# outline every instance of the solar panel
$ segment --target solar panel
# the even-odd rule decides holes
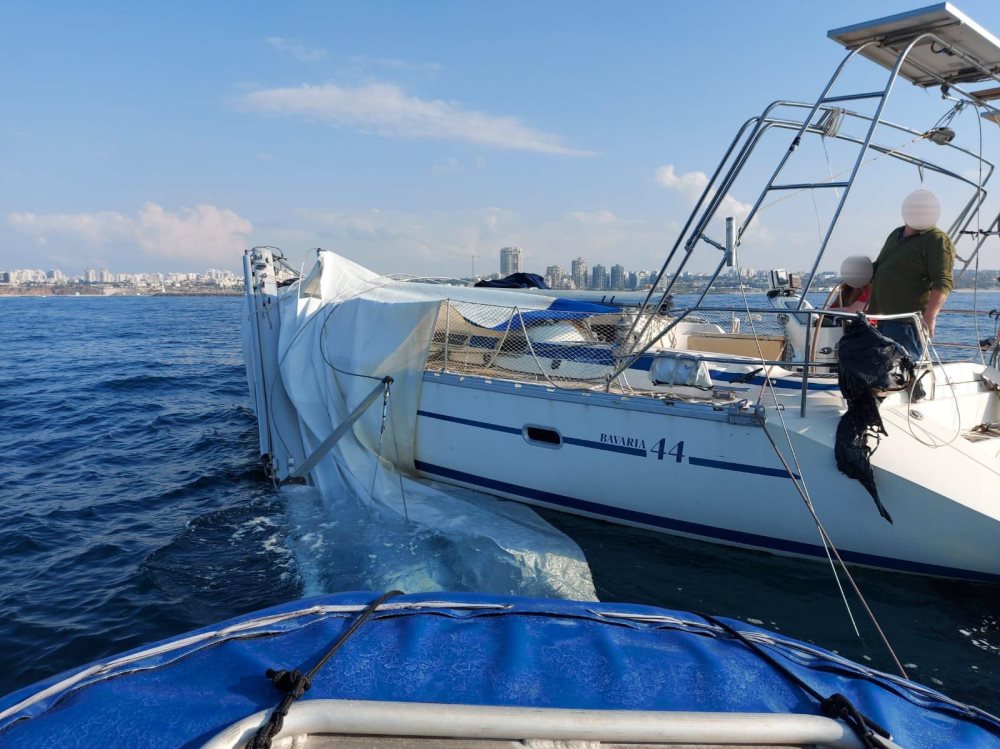
[[[913,40],[924,33],[931,32],[940,40],[924,39],[916,45],[901,67],[899,76],[919,86],[925,87],[946,83],[964,83],[998,79],[1000,71],[1000,41],[949,3],[945,2],[911,11],[829,31],[827,36],[849,49],[855,49],[868,42],[877,42],[862,49],[859,54],[889,69],[893,68],[899,54]]]

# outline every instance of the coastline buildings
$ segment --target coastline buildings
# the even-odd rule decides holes
[[[579,256],[571,260],[569,274],[559,263],[545,267],[544,278],[550,288],[601,291],[646,291],[657,278],[657,270],[643,269],[629,270],[619,262],[609,268],[599,263],[590,268],[587,258]],[[714,284],[718,291],[736,290],[742,287],[762,292],[769,288],[768,271],[743,266],[738,273],[733,268],[719,275]],[[963,286],[969,289],[975,282],[980,290],[991,290],[1000,288],[1000,271],[982,269],[977,272],[967,271],[963,277]],[[522,250],[517,247],[505,247],[500,249],[501,275],[524,270],[522,263]],[[683,272],[675,282],[675,290],[679,293],[699,289],[709,277],[711,273]],[[834,271],[821,271],[817,273],[814,289],[820,291],[831,288],[839,282],[839,273]],[[804,280],[807,272],[797,271]],[[665,278],[662,285],[666,284],[671,279]]]
[[[522,272],[522,251],[520,247],[513,246],[500,249],[500,272],[503,277],[514,273]]]
[[[601,264],[595,264],[592,270],[591,277],[590,289],[597,290],[604,290],[608,288],[608,279],[605,267]]]
[[[203,273],[119,273],[104,269],[87,268],[82,275],[72,277],[57,269],[48,270],[30,269],[0,270],[0,293],[29,292],[63,294],[67,293],[96,294],[174,293],[202,293],[239,292],[242,288],[243,279],[231,271],[210,269]]]
[[[576,289],[584,289],[588,287],[588,265],[586,260],[582,257],[578,257],[571,262],[571,275]]]
[[[625,267],[617,263],[616,265],[612,266],[610,276],[610,289],[615,290],[622,290],[626,288],[625,283]]]
[[[555,265],[546,267],[544,278],[547,285],[551,288],[557,288],[563,277],[563,270],[561,266]]]

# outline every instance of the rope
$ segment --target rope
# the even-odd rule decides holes
[[[926,132],[918,135],[909,141],[894,148],[862,162],[859,168],[864,167],[886,156],[891,156],[904,150],[916,142],[926,137]],[[761,207],[758,211],[758,217],[765,210],[783,201],[793,197],[813,188],[807,187],[799,190],[793,191]],[[837,178],[852,171],[852,168],[848,168],[821,181],[822,182],[832,182]]]
[[[835,556],[844,574],[861,603],[883,643],[900,673],[905,679],[909,679],[908,675],[863,595],[821,522],[806,492],[796,479],[783,455],[762,423],[765,433],[779,458],[806,504],[818,528],[824,543]],[[838,586],[840,585],[838,576]]]
[[[392,435],[395,463],[393,467],[398,479],[400,492],[406,521],[409,522],[408,509],[400,467],[401,463],[399,453],[397,434],[395,423],[391,417],[391,380],[385,382],[379,438],[369,495],[369,515],[374,508],[375,494],[375,484],[382,457],[382,446],[387,422],[389,423]]]
[[[912,424],[912,409],[908,406],[914,402],[914,397],[917,386],[927,371],[934,373],[934,369],[926,370],[919,376],[914,378],[908,393],[909,401],[906,408],[906,418],[907,430],[912,437],[925,446],[935,449],[951,445],[961,434],[961,412],[955,387],[939,354],[928,335],[927,339],[927,349],[931,355],[931,364],[935,362],[940,369],[951,392],[956,418],[956,431],[949,439],[943,442],[927,441],[921,438],[914,430]]]
[[[565,389],[562,384],[555,382],[543,368],[534,350],[523,316],[518,308],[514,306],[512,316],[515,315],[518,317],[528,350],[531,355],[540,375],[552,386],[559,389]]]
[[[369,494],[370,505],[369,510],[373,509],[374,503],[374,495],[375,483],[381,462],[381,453],[384,436],[387,417],[390,387],[390,382],[386,381],[383,393],[381,418],[378,443],[376,453],[376,458],[373,468],[373,474]]]
[[[307,673],[303,675],[298,669],[288,670],[267,669],[266,676],[275,687],[286,694],[271,713],[268,720],[245,746],[245,749],[270,749],[273,739],[281,730],[285,718],[292,704],[311,688],[311,681],[323,666],[372,615],[381,604],[394,596],[401,595],[402,591],[394,590],[381,595],[367,606]]]
[[[761,427],[809,511],[819,532],[836,581],[853,627],[857,635],[861,636],[832,559],[831,553],[835,556],[844,574],[861,603],[880,638],[902,676],[908,679],[908,675],[857,584],[825,529],[812,502],[800,463],[798,459],[773,386],[769,376],[764,376],[765,387],[770,391],[780,423],[798,473],[792,470],[780,449],[768,431],[762,417]],[[765,361],[749,306],[744,285],[741,283],[740,287],[748,317],[761,360]],[[803,365],[809,365],[806,360]]]
[[[825,697],[761,647],[734,628],[717,618],[704,614],[698,614],[705,620],[723,630],[740,642],[817,702],[823,715],[832,719],[844,721],[866,749],[885,749],[886,745],[879,738],[891,740],[890,732],[858,710],[848,698],[838,693]]]
[[[770,391],[784,433],[796,466],[796,473],[790,469],[783,455],[764,425],[762,427],[770,442],[811,514],[819,532],[830,567],[854,632],[860,638],[861,634],[849,603],[831,554],[832,541],[828,543],[828,537],[812,505],[811,499],[803,477],[804,473],[801,468],[778,402],[776,393],[766,368],[764,356],[746,295],[745,285],[741,282],[740,287],[745,309],[761,362],[764,367],[764,383],[758,395],[758,406],[761,402],[765,391]],[[799,481],[803,482],[800,488]]]
[[[404,487],[398,443],[397,432],[395,428],[395,421],[392,417],[392,404],[390,404],[389,414],[390,426],[392,433],[395,461],[395,471],[397,475],[402,503],[404,511],[404,517],[409,524],[408,507]],[[389,396],[387,391],[387,397]]]

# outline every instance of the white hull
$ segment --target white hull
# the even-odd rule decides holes
[[[424,379],[416,438],[417,469],[425,476],[560,510],[689,537],[795,555],[826,558],[818,529],[762,427],[707,405],[664,405],[660,402],[601,393],[572,393],[538,385],[428,372]],[[838,472],[833,456],[833,439],[841,411],[838,398],[822,395],[828,406],[814,405],[803,419],[789,406],[784,416],[803,478],[820,519],[845,560],[864,565],[926,574],[999,581],[997,499],[967,502],[971,486],[998,486],[998,457],[983,461],[964,440],[938,451],[920,444],[905,428],[894,428],[873,456],[877,485],[894,522],[883,521],[862,485]],[[527,425],[555,430],[563,437],[558,447],[525,438]],[[773,411],[766,425],[790,465],[795,463]],[[887,423],[898,420],[897,408],[882,406]]]
[[[624,387],[604,388],[595,376],[611,357],[609,342],[566,340],[587,328],[587,318],[574,319],[576,327],[541,324],[538,307],[529,338],[514,339],[497,303],[442,301],[440,288],[381,281],[375,276],[352,282],[353,266],[325,254],[315,277],[331,287],[330,299],[350,288],[358,301],[333,303],[297,291],[273,292],[258,282],[249,298],[248,368],[261,426],[261,447],[277,480],[296,476],[295,467],[310,465],[309,479],[322,488],[333,470],[355,474],[359,485],[369,486],[377,454],[406,472],[532,504],[674,534],[779,553],[826,559],[820,532],[801,494],[807,491],[817,515],[844,560],[857,564],[946,577],[1000,582],[1000,434],[974,432],[975,426],[1000,422],[1000,400],[985,366],[968,363],[936,365],[923,380],[928,397],[912,404],[906,391],[888,394],[879,409],[889,432],[872,457],[876,486],[893,522],[884,521],[863,485],[838,472],[834,452],[836,429],[846,406],[834,379],[817,373],[805,383],[800,372],[737,354],[704,360],[684,372],[680,385],[656,384],[665,364],[692,357],[691,349],[658,349],[625,372]],[[353,428],[340,428],[379,378],[392,376],[391,439],[381,437],[380,410],[370,405]],[[679,328],[669,344],[680,348],[705,331],[706,322]],[[352,433],[352,441],[327,454],[320,444],[333,432]],[[761,394],[765,368],[775,388]],[[730,335],[731,346],[748,343]],[[708,333],[726,337],[716,325]]]

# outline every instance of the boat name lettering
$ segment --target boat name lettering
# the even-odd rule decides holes
[[[600,433],[600,442],[602,443],[646,450],[646,444],[643,439],[636,437],[619,435],[615,434]]]

